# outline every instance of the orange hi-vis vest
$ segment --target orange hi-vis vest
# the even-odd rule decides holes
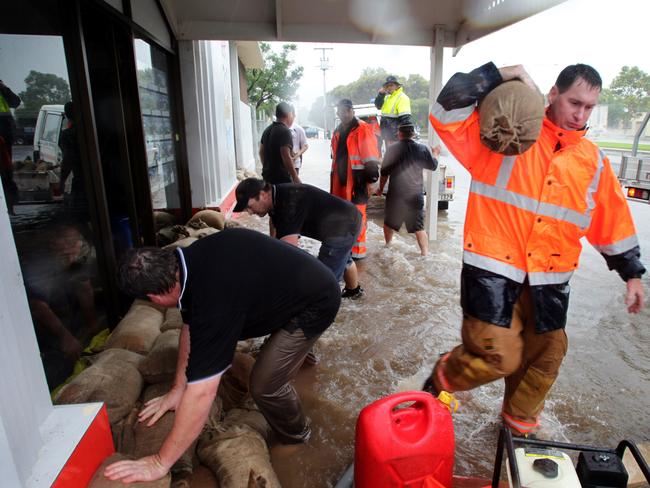
[[[354,182],[363,180],[358,178],[353,178],[353,171],[365,171],[365,162],[372,161],[379,161],[380,155],[377,147],[376,138],[372,126],[362,120],[358,120],[358,127],[352,129],[348,135],[346,142],[348,158],[347,180],[343,186],[338,180],[336,164],[336,158],[337,150],[341,134],[339,126],[335,131],[331,141],[331,154],[332,158],[331,179],[331,193],[354,203],[366,203],[368,198],[367,190],[365,186],[355,185]]]
[[[531,286],[567,283],[578,265],[581,248],[580,240],[583,236],[602,253],[611,255],[620,254],[639,244],[626,200],[608,159],[595,144],[584,138],[585,131],[562,130],[545,117],[539,140],[521,156],[506,156],[492,152],[480,142],[478,111],[471,106],[446,112],[440,104],[435,104],[430,121],[453,155],[468,169],[472,177],[464,234],[464,262],[523,283],[527,276]]]
[[[352,257],[356,259],[364,258],[366,254],[366,228],[367,224],[366,207],[369,196],[365,176],[365,163],[371,161],[379,161],[380,156],[375,135],[372,126],[361,120],[357,120],[358,125],[349,132],[346,142],[347,150],[347,175],[345,185],[339,179],[336,164],[336,157],[338,145],[341,137],[341,130],[340,126],[335,130],[331,143],[331,153],[332,157],[330,193],[355,204],[362,215],[362,228],[355,245],[352,249]]]

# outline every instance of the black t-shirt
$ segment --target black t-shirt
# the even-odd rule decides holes
[[[278,239],[291,234],[300,234],[324,242],[336,237],[355,236],[359,231],[362,217],[356,206],[349,202],[313,186],[302,184],[281,184],[273,186],[273,209],[271,216],[276,229]]]
[[[404,139],[388,147],[382,162],[381,175],[390,177],[388,196],[392,196],[407,197],[423,193],[423,169],[435,170],[437,167],[437,161],[432,156],[428,148],[423,144],[414,141],[410,139]]]
[[[284,124],[280,122],[273,122],[270,126],[265,129],[260,140],[263,146],[263,153],[264,159],[262,175],[264,180],[273,184],[282,183],[289,183],[292,181],[288,171],[284,165],[281,154],[281,147],[288,146],[290,150],[293,148],[293,141],[290,129]]]
[[[230,365],[238,340],[264,336],[281,328],[293,330],[291,320],[306,309],[333,303],[337,309],[340,302],[340,289],[331,271],[315,258],[299,248],[252,230],[242,229],[227,229],[196,242],[187,248],[178,250],[181,290],[180,304],[184,322],[190,326],[190,352],[186,374],[189,381],[194,381],[221,373]],[[323,321],[308,329],[301,327],[307,337],[316,336],[330,325],[332,319]]]

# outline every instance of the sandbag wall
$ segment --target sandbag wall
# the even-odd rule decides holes
[[[108,464],[119,459],[135,459],[156,453],[173,427],[175,412],[167,412],[151,428],[138,421],[138,414],[146,402],[169,391],[175,375],[182,318],[178,309],[162,309],[149,302],[136,299],[127,313],[110,335],[100,352],[88,358],[89,366],[58,391],[54,400],[56,404],[105,402],[117,453],[99,467],[89,487],[94,488],[115,488],[125,486],[120,482],[112,482],[103,477],[103,471]],[[207,422],[200,437],[175,464],[167,477],[156,482],[137,484],[144,487],[203,488],[280,487],[279,483],[271,465],[267,444],[270,430],[266,421],[257,409],[250,396],[248,383],[255,360],[248,352],[248,343],[240,343],[231,368],[224,374]],[[201,227],[198,231],[205,230],[216,230],[210,227]]]

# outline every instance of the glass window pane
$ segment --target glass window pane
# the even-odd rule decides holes
[[[49,142],[56,143],[58,140],[61,127],[62,114],[58,113],[48,113],[45,118],[45,124],[43,132],[42,139]]]
[[[61,36],[13,35],[0,33],[0,62],[3,82],[0,86],[0,108],[7,105],[7,110],[0,110],[0,154],[2,158],[2,185],[10,216],[12,231],[21,265],[26,292],[48,384],[51,390],[64,381],[72,372],[74,364],[91,338],[105,326],[105,285],[99,276],[94,230],[90,221],[86,180],[87,164],[80,152],[76,116],[69,85],[67,65]]]
[[[148,168],[153,208],[157,210],[175,210],[180,208],[179,189],[177,179],[177,170],[174,139],[174,133],[169,92],[167,54],[163,51],[140,39],[135,39],[135,46],[139,91],[142,113],[142,120],[147,151]]]

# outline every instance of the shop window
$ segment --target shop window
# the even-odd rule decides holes
[[[175,134],[171,108],[167,54],[162,50],[140,39],[136,39],[135,44],[138,84],[142,115],[142,121],[145,138],[148,169],[152,203],[154,210],[164,210],[177,211],[180,207],[180,201],[175,148]]]
[[[2,69],[1,93],[8,109],[0,112],[0,154],[2,158],[2,187],[10,216],[11,228],[20,261],[26,293],[48,384],[52,390],[70,375],[84,348],[105,325],[106,286],[98,271],[95,230],[91,222],[89,204],[88,165],[79,146],[80,122],[71,93],[62,37],[54,35],[30,35],[0,34],[0,62]]]

